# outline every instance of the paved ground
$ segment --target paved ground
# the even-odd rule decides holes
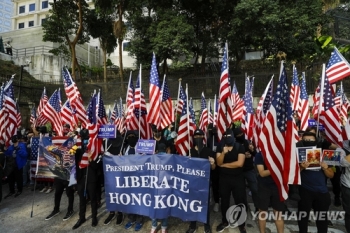
[[[49,232],[72,232],[76,233],[85,232],[107,232],[127,233],[134,232],[134,229],[124,230],[125,219],[123,226],[116,226],[114,221],[106,226],[102,224],[108,215],[105,204],[98,210],[98,215],[99,223],[97,227],[91,227],[90,208],[87,208],[87,214],[88,220],[79,228],[73,231],[72,227],[78,219],[78,196],[76,195],[74,206],[76,212],[72,218],[66,221],[61,221],[66,213],[67,201],[67,197],[63,195],[61,205],[61,214],[48,221],[44,220],[47,215],[50,214],[53,208],[54,192],[47,194],[36,191],[34,205],[33,217],[31,217],[33,194],[30,187],[25,187],[23,193],[19,196],[15,198],[13,196],[3,200],[0,204],[0,233]],[[168,233],[185,233],[188,227],[188,223],[175,218],[169,218],[169,224]],[[346,232],[343,220],[333,221],[334,226],[330,228],[328,232],[337,233]],[[247,232],[259,232],[256,221],[252,221],[252,216],[248,214],[247,227]],[[211,224],[213,232],[215,232],[216,226],[220,223],[221,215],[212,211],[211,214]],[[295,221],[285,222],[285,232],[298,232],[297,224]],[[151,228],[151,222],[148,218],[140,233],[149,233]],[[273,222],[267,222],[268,232],[277,232]],[[291,201],[286,203],[291,211],[296,210],[296,203]],[[309,232],[317,232],[315,225],[312,221],[309,225]],[[234,233],[239,232],[238,229],[227,228],[223,233]],[[3,197],[8,193],[8,186],[6,183],[3,187]],[[198,225],[197,233],[205,232],[202,224]],[[342,210],[342,208],[331,205],[331,210]],[[252,207],[251,200],[249,206]]]

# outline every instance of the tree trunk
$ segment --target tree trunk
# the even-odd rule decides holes
[[[76,56],[75,45],[74,43],[70,43],[71,53],[71,62],[72,74],[71,74],[74,81],[76,81],[76,75],[75,71],[76,63]]]
[[[122,42],[123,40],[119,38],[118,37],[119,53],[119,74],[121,82],[121,88],[122,92],[124,91],[124,87],[123,74],[123,68],[122,53],[123,49],[122,51]]]
[[[107,69],[106,60],[107,60],[106,58],[107,52],[105,48],[102,48],[103,54],[103,61],[104,75],[104,81],[106,84],[107,80]]]

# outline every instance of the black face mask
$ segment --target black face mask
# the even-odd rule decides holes
[[[226,136],[224,137],[224,141],[226,146],[233,146],[235,141],[234,137],[230,135],[231,136]]]
[[[194,138],[193,143],[194,141],[194,146],[197,146],[198,148],[199,153],[203,148],[204,147],[203,138]]]
[[[12,139],[11,140],[13,144],[18,142],[18,139],[16,138]]]
[[[157,138],[161,137],[161,132],[154,132],[154,137]]]
[[[242,143],[244,143],[245,139],[245,137],[246,136],[243,135],[235,137],[237,142]]]
[[[306,146],[316,146],[317,144],[317,142],[315,141],[304,141],[303,139],[303,145]]]
[[[128,140],[128,144],[132,147],[135,147],[138,140],[136,137],[130,137],[126,140]]]

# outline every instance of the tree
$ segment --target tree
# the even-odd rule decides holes
[[[114,21],[112,16],[111,16],[109,11],[104,11],[98,8],[97,8],[95,12],[90,15],[89,23],[88,24],[88,28],[89,32],[93,38],[99,38],[100,45],[103,52],[104,79],[104,82],[107,82],[107,54],[111,54],[114,50],[116,48],[117,44],[116,38],[113,33],[113,23]]]
[[[123,58],[122,54],[123,50],[123,41],[125,37],[127,31],[126,28],[125,23],[123,20],[124,15],[128,5],[129,1],[123,0],[113,0],[109,1],[101,0],[96,0],[95,3],[101,11],[107,12],[111,10],[111,9],[116,12],[115,13],[116,17],[112,27],[114,35],[117,39],[118,44],[119,48],[119,74],[121,79],[121,83],[123,83],[124,74],[123,71]],[[122,92],[124,89],[124,85],[122,85]]]
[[[43,25],[43,29],[44,33],[43,37],[43,41],[50,41],[59,44],[58,48],[50,50],[53,54],[58,55],[65,55],[70,54],[72,72],[72,76],[75,81],[76,77],[75,72],[76,68],[78,68],[81,79],[81,73],[79,64],[76,57],[76,48],[75,50],[77,44],[83,44],[89,42],[89,36],[86,30],[87,19],[90,12],[87,3],[83,0],[55,0],[49,4],[53,7],[49,11],[49,15]]]

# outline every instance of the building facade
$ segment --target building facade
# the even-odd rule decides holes
[[[3,32],[10,31],[11,29],[11,18],[13,10],[13,2],[12,4],[11,0],[3,0],[1,1],[0,2],[0,33]]]

